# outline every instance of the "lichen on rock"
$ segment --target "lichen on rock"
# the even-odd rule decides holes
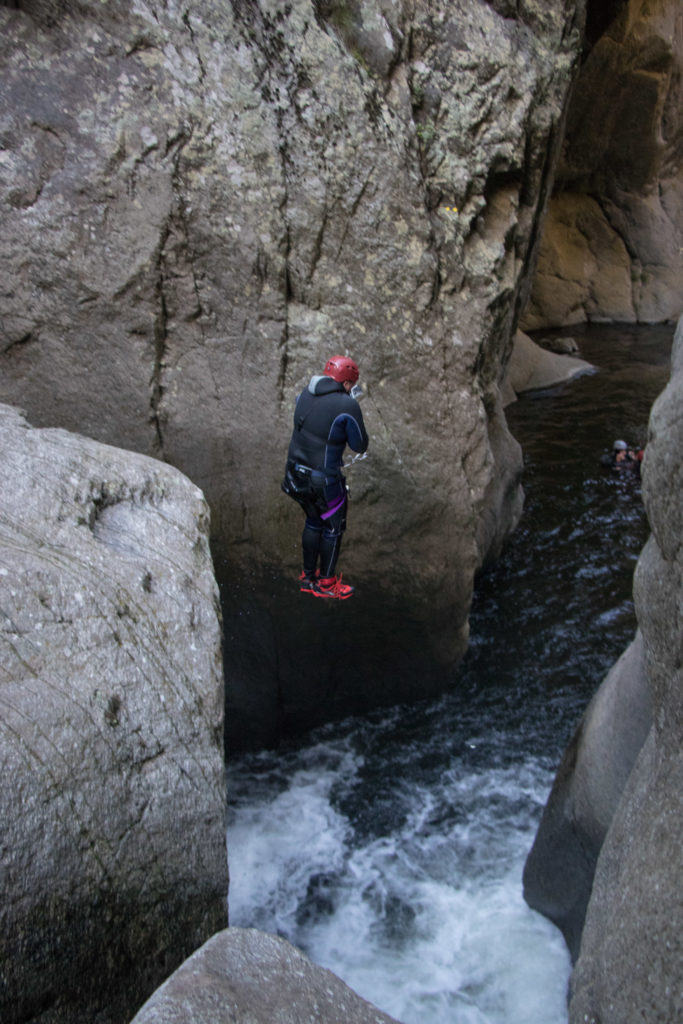
[[[0,7],[2,129],[0,270],[5,286],[0,296],[0,399],[22,406],[37,426],[59,426],[165,459],[200,485],[212,509],[212,548],[224,595],[230,648],[230,743],[275,741],[282,722],[292,729],[369,705],[434,693],[448,685],[465,649],[474,573],[497,552],[520,515],[521,452],[506,428],[499,385],[525,297],[561,137],[564,108],[580,52],[583,1],[491,5],[474,0],[451,3],[228,3],[206,0],[187,9],[153,0]],[[366,418],[371,437],[370,456],[352,484],[354,504],[341,568],[356,584],[364,612],[343,609],[357,655],[342,679],[328,644],[301,652],[296,608],[278,596],[297,594],[300,518],[279,489],[296,393],[338,349],[354,355],[367,387]],[[379,663],[395,686],[368,687]],[[300,680],[313,671],[313,699]]]

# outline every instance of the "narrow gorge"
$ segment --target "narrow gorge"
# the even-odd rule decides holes
[[[192,951],[199,949],[138,1019],[203,1021],[191,1004],[194,976],[214,979],[226,1014],[253,1012],[263,1022],[284,1011],[260,977],[287,977],[291,1014],[304,1014],[330,989],[320,1021],[390,1020],[285,944],[228,924],[224,757],[266,749],[327,723],[435,699],[458,690],[470,639],[474,585],[500,558],[524,517],[524,453],[508,424],[517,395],[601,371],[580,348],[582,324],[673,325],[683,312],[683,14],[677,0],[366,0],[200,0],[14,0],[0,3],[0,453],[5,485],[0,503],[0,748],[5,769],[0,1017],[9,1024],[125,1024]],[[680,326],[670,384],[653,410],[643,470],[643,496],[652,534],[636,571],[637,638],[596,695],[560,770],[524,874],[526,899],[563,930],[574,960],[571,1024],[673,1024],[682,1002],[673,880],[680,866],[677,794],[680,699]],[[280,490],[295,395],[335,350],[360,363],[370,457],[350,473],[352,515],[341,561],[357,592],[351,602],[299,601],[300,518]],[[612,750],[617,762],[595,769],[595,750]],[[558,895],[567,864],[577,885]],[[637,1016],[642,996],[654,1016]]]

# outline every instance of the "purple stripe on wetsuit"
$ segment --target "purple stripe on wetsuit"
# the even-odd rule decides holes
[[[338,509],[342,507],[346,499],[346,495],[347,494],[343,493],[340,499],[332,506],[325,512],[321,514],[320,518],[324,520],[330,518]]]

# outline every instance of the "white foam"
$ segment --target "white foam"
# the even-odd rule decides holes
[[[362,761],[339,755],[338,764],[330,763],[328,747],[326,768],[316,771],[309,749],[306,769],[294,773],[287,789],[236,811],[228,832],[231,870],[230,923],[260,927],[286,936],[322,966],[330,968],[360,994],[405,1024],[566,1024],[566,987],[570,968],[567,951],[559,931],[525,905],[520,891],[523,859],[533,840],[536,806],[544,801],[551,776],[535,762],[466,772],[460,764],[443,772],[439,786],[399,783],[402,818],[391,834],[358,840],[349,820],[329,802],[343,761],[346,790],[352,790]]]
[[[334,781],[333,772],[314,776],[304,771],[296,773],[289,788],[274,797],[240,808],[230,825],[228,833],[230,876],[229,913],[232,925],[256,925],[289,936],[296,931],[296,911],[306,895],[311,877],[318,873],[338,872],[342,869],[349,832],[348,822],[333,810],[329,801],[329,791]]]

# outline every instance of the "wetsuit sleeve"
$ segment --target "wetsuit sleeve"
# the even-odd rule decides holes
[[[354,400],[355,408],[352,413],[345,416],[346,437],[349,447],[354,451],[360,453],[364,452],[368,449],[369,440],[364,423],[362,412],[358,403]]]

